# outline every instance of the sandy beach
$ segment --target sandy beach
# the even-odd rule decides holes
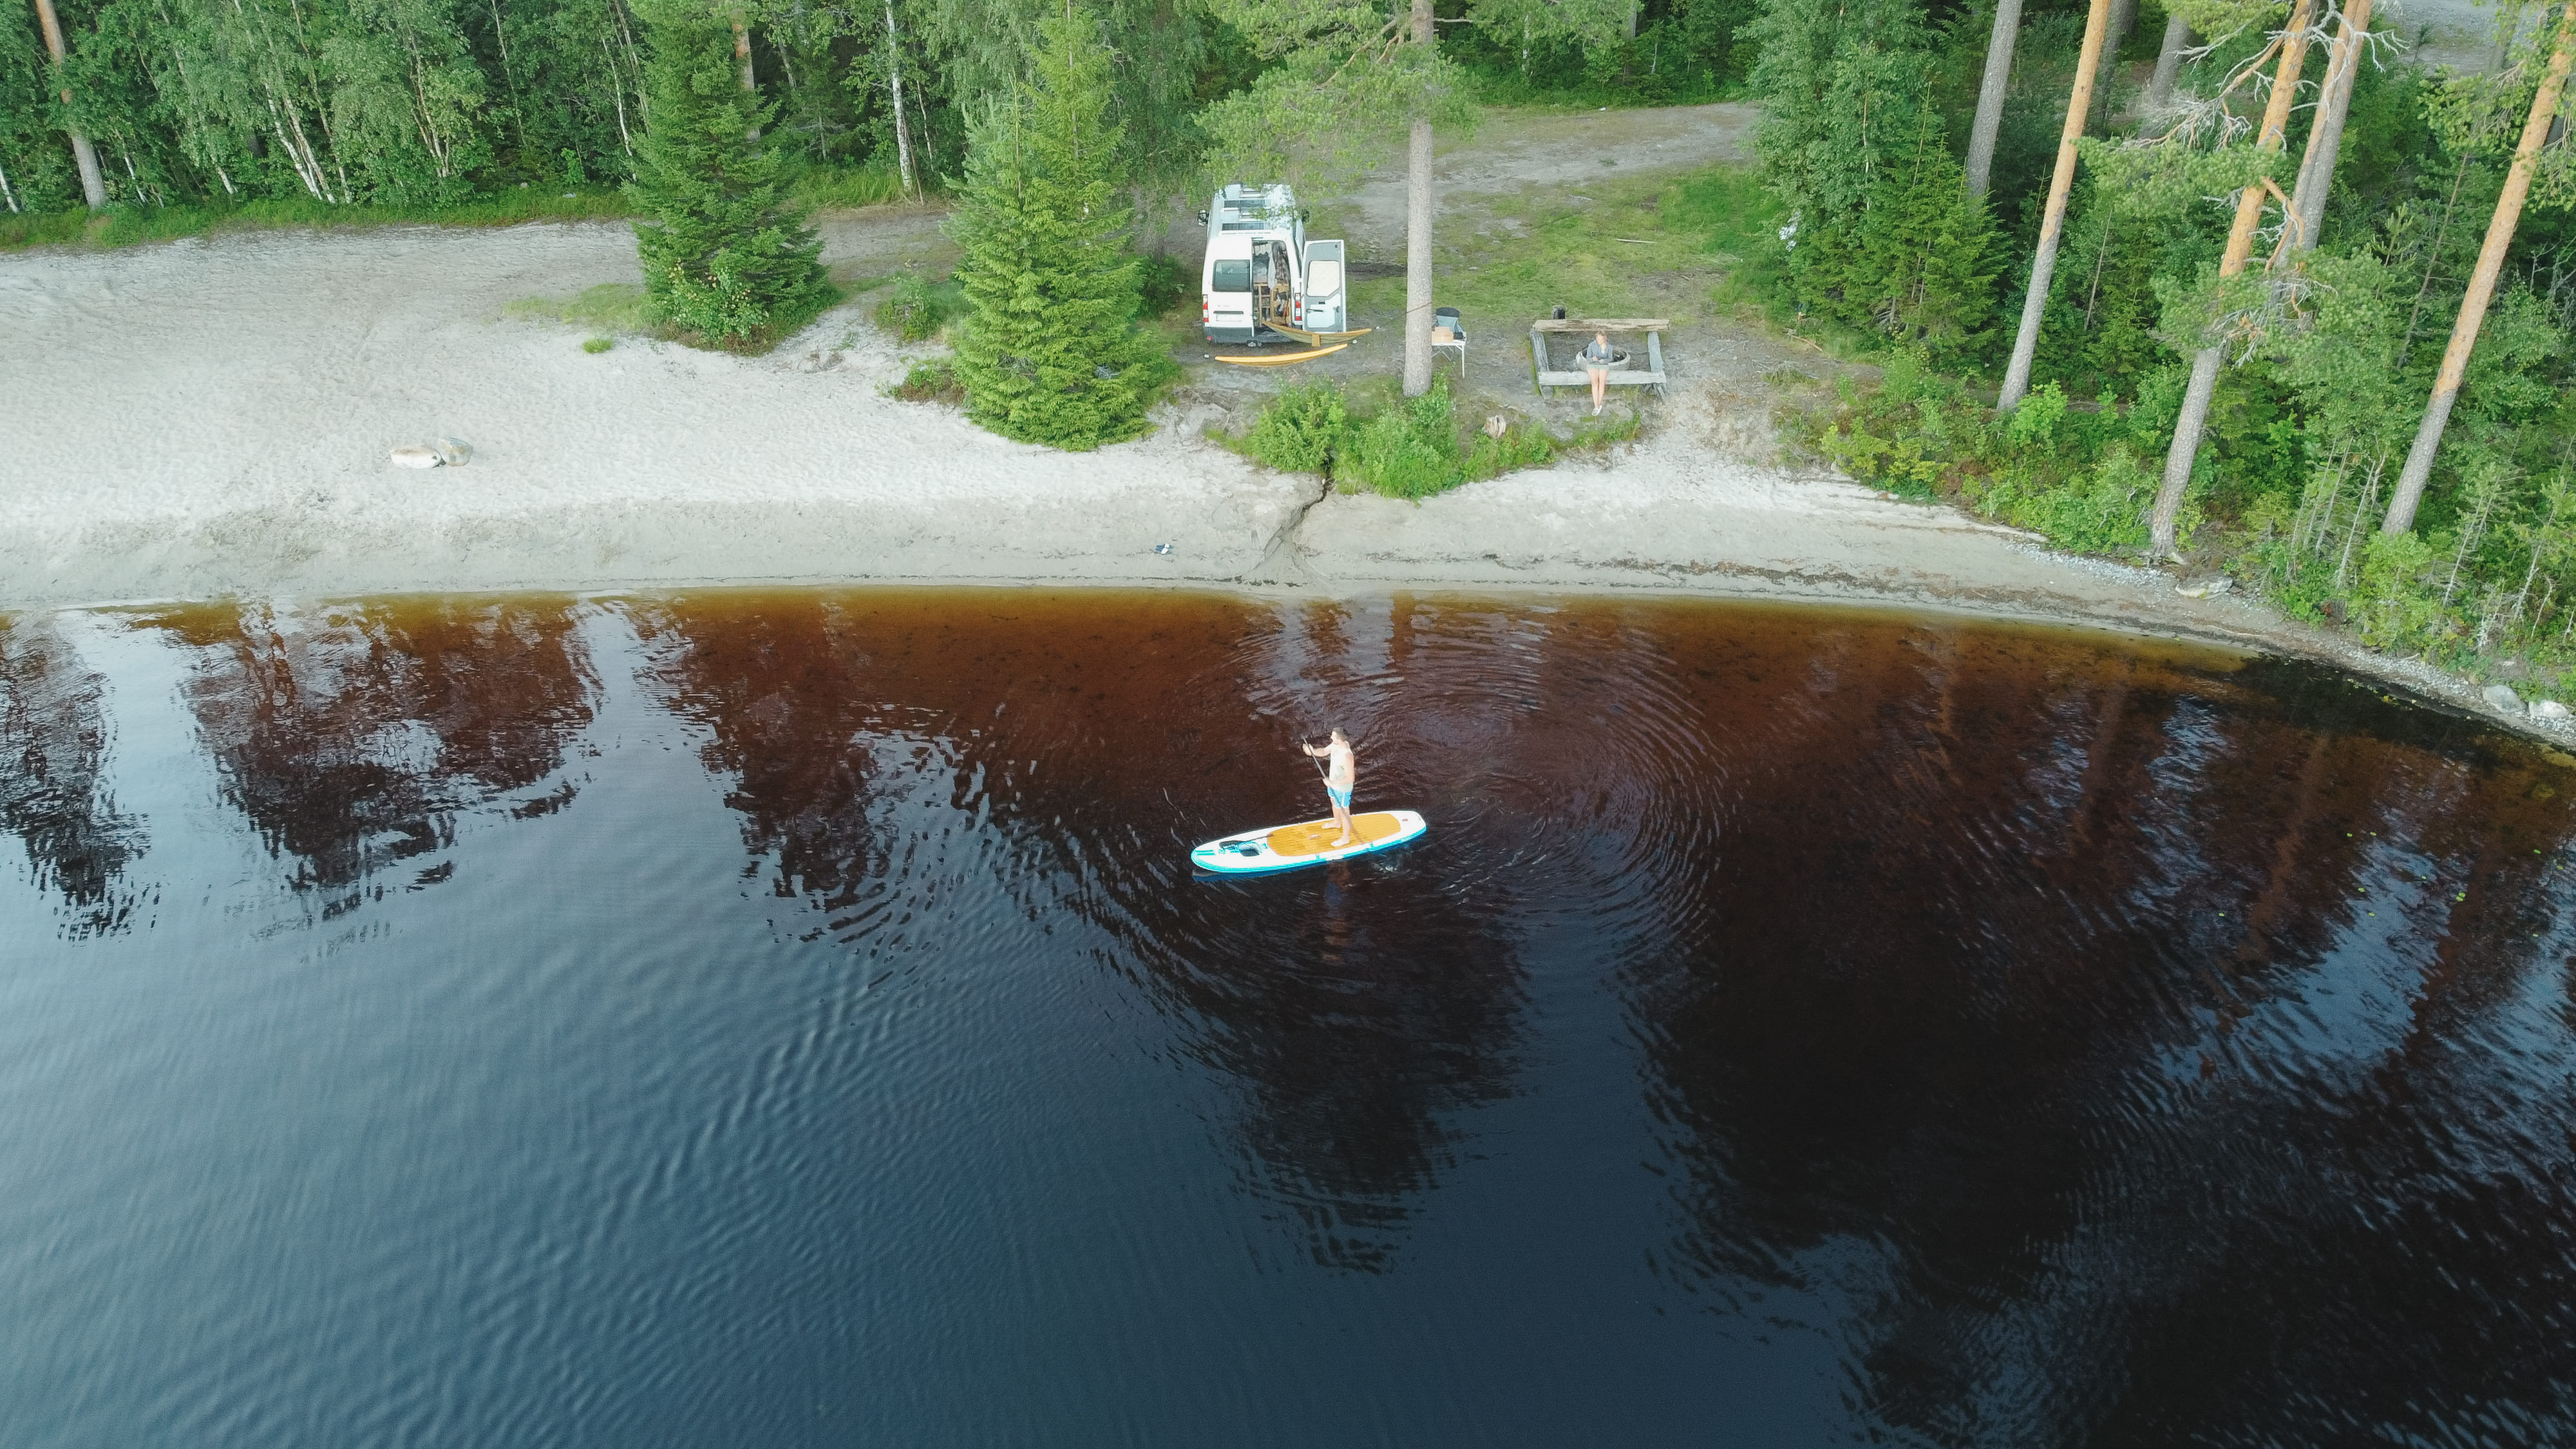
[[[238,236],[116,253],[46,253],[0,262],[0,328],[21,341],[0,358],[0,387],[26,422],[0,482],[0,602],[20,606],[280,594],[307,596],[422,590],[596,589],[729,582],[905,580],[1265,586],[1335,590],[1407,585],[1624,588],[1930,602],[2146,624],[2169,612],[2169,582],[2041,553],[2021,535],[1935,508],[1885,501],[1857,485],[1737,463],[1670,426],[1614,454],[1471,486],[1421,505],[1334,495],[1311,477],[1272,473],[1202,438],[1220,404],[1185,388],[1149,438],[1090,454],[1066,454],[991,437],[948,408],[885,397],[911,358],[846,307],[766,358],[737,358],[637,340],[586,355],[576,329],[501,317],[506,302],[634,277],[633,238],[624,226],[531,226],[498,231]],[[388,449],[442,436],[472,447],[468,466],[418,471],[390,467]],[[1693,412],[1688,385],[1670,407]]]
[[[1065,454],[989,436],[950,408],[885,395],[925,348],[899,348],[848,304],[765,357],[741,358],[629,338],[602,355],[581,350],[582,329],[505,315],[509,303],[638,278],[630,229],[599,224],[238,235],[110,252],[51,250],[0,258],[0,395],[10,399],[10,445],[0,457],[0,609],[227,597],[309,598],[416,591],[599,591],[726,583],[960,582],[1182,586],[1332,594],[1390,590],[1627,590],[1859,603],[2115,628],[2322,657],[2472,709],[2484,705],[2445,675],[2376,656],[2232,597],[2190,598],[2165,574],[2048,553],[2032,537],[1942,508],[1888,500],[1851,482],[1752,464],[1724,433],[1742,378],[1779,344],[1754,336],[1715,338],[1640,442],[1415,503],[1328,493],[1316,478],[1270,472],[1204,439],[1243,399],[1183,386],[1145,439],[1090,454]],[[826,260],[844,275],[875,271],[936,241],[936,215],[891,210],[826,220]],[[445,436],[471,446],[466,467],[393,468],[388,450]],[[1704,150],[1736,147],[1742,128],[1689,118]]]

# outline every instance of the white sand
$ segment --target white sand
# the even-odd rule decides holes
[[[604,356],[582,353],[576,328],[500,318],[506,301],[635,277],[632,241],[624,226],[531,226],[506,230],[257,235],[107,253],[48,252],[0,261],[0,392],[23,423],[0,480],[0,603],[33,604],[248,594],[631,586],[719,580],[1000,579],[1143,582],[1423,579],[1581,583],[1596,572],[1669,587],[1713,566],[1907,585],[1942,550],[1971,550],[1942,569],[2032,585],[2065,573],[1944,512],[1870,503],[1850,486],[1799,484],[1667,444],[1620,468],[1580,465],[1471,489],[1423,508],[1336,497],[1284,540],[1321,486],[1254,467],[1199,438],[1197,417],[1177,412],[1150,439],[1084,456],[1002,442],[945,409],[882,397],[906,360],[854,314],[834,314],[771,358],[742,359],[629,340]],[[389,466],[388,449],[442,435],[471,444],[471,465],[420,472]]]
[[[837,315],[776,357],[745,360],[628,340],[604,356],[580,351],[581,332],[551,323],[497,320],[507,300],[636,279],[632,234],[619,225],[239,237],[102,254],[52,252],[0,261],[0,391],[18,422],[0,480],[0,600],[19,603],[218,594],[572,586],[741,578],[1139,575],[1148,579],[1240,571],[1257,559],[1301,492],[1170,435],[1108,454],[1071,456],[997,440],[940,408],[894,403],[875,390],[904,366],[873,330]],[[444,433],[474,447],[470,466],[418,472],[389,467],[388,449]],[[805,359],[847,332],[853,344],[828,371]]]
[[[251,235],[106,253],[51,251],[0,259],[0,395],[9,401],[0,465],[0,608],[183,599],[525,589],[584,591],[715,582],[953,581],[1197,585],[1336,593],[1407,587],[1643,590],[1869,602],[2097,624],[2321,654],[2385,673],[2388,667],[2235,600],[2185,601],[2162,576],[2045,553],[2022,537],[1943,509],[1889,502],[1845,481],[1798,478],[1724,459],[1692,437],[1707,402],[1686,385],[1664,404],[1679,422],[1618,457],[1509,476],[1414,506],[1371,497],[1324,496],[1316,480],[1264,471],[1200,439],[1207,411],[1174,410],[1150,439],[1081,456],[1010,443],[976,430],[950,409],[882,397],[907,360],[848,309],[828,317],[770,358],[742,359],[629,340],[603,356],[582,353],[577,328],[500,318],[506,301],[636,278],[632,237],[623,225]],[[388,449],[443,435],[474,447],[469,466],[416,472],[390,466]]]

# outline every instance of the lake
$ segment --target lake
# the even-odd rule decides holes
[[[861,590],[233,605],[0,617],[0,1398],[11,1445],[2094,1445],[2564,1442],[2576,1436],[2576,976],[2570,964],[2572,758],[2316,667],[2175,644],[1924,617],[1652,600],[1399,596],[1320,602],[1112,591]],[[1299,741],[1339,725],[1359,747],[1359,805],[1421,810],[1425,840],[1343,865],[1248,881],[1194,879],[1190,844],[1322,811]]]

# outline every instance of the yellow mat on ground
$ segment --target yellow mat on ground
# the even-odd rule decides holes
[[[1267,843],[1272,852],[1284,858],[1319,854],[1332,849],[1339,829],[1331,819],[1281,826],[1268,834]],[[1372,813],[1353,816],[1353,832],[1359,843],[1380,840],[1397,834],[1402,827],[1394,815],[1387,813]]]
[[[1345,349],[1349,344],[1342,343],[1302,352],[1276,355],[1213,355],[1213,361],[1251,366],[1271,366],[1295,363],[1329,355]]]

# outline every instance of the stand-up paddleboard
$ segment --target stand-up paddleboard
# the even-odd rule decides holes
[[[1428,827],[1422,816],[1410,810],[1363,813],[1352,817],[1356,843],[1336,849],[1330,845],[1340,832],[1331,819],[1266,828],[1202,844],[1191,851],[1190,860],[1194,868],[1214,874],[1241,875],[1270,873],[1341,860],[1402,845],[1424,834]]]
[[[1250,366],[1274,366],[1295,363],[1330,355],[1349,347],[1348,342],[1328,346],[1319,346],[1303,352],[1272,355],[1231,355],[1209,354],[1214,361]]]

